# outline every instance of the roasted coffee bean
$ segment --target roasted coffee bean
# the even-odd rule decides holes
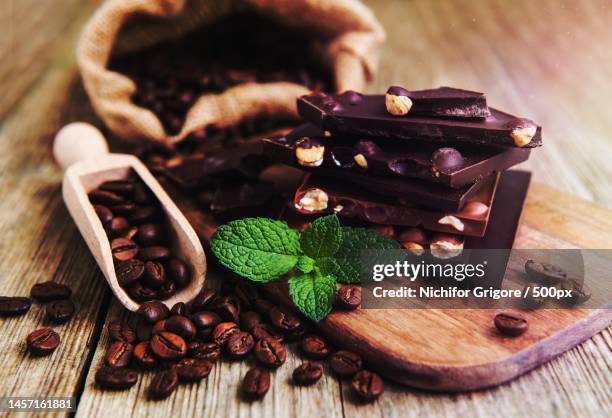
[[[293,371],[293,381],[298,385],[311,385],[317,382],[321,377],[323,373],[323,368],[320,364],[316,363],[308,362],[304,362]]]
[[[525,265],[525,271],[531,278],[547,285],[557,284],[567,276],[566,272],[560,267],[544,262],[540,262],[533,260],[528,260]]]
[[[342,285],[338,291],[336,301],[338,306],[343,309],[348,310],[353,310],[358,308],[361,303],[361,294],[362,292],[360,286],[348,285]]]
[[[127,389],[135,385],[138,379],[138,375],[135,371],[127,369],[123,369],[108,367],[103,367],[98,369],[95,375],[95,382],[101,387],[106,389],[121,390]]]
[[[138,282],[136,282],[127,289],[127,293],[129,294],[131,298],[138,302],[142,302],[149,301],[161,298],[164,299],[160,292],[154,289],[144,286]]]
[[[127,287],[138,281],[143,275],[145,271],[145,264],[140,260],[136,259],[132,259],[119,263],[116,269],[116,273],[117,279],[121,287]]]
[[[562,281],[561,285],[561,289],[570,292],[570,296],[563,299],[566,305],[573,306],[581,304],[585,302],[590,299],[591,295],[591,291],[589,287],[583,282],[577,279],[573,278],[567,278]]]
[[[230,336],[227,341],[225,345],[225,349],[229,357],[233,359],[239,359],[244,357],[249,354],[255,345],[255,341],[252,335],[247,332],[241,331]]]
[[[121,341],[114,341],[109,347],[106,353],[105,358],[105,362],[107,366],[112,367],[126,367],[129,363],[132,357],[134,346],[131,344]]]
[[[131,344],[136,341],[136,335],[134,331],[131,327],[126,324],[123,324],[118,321],[113,321],[108,326],[110,338],[114,341],[119,341],[126,342]]]
[[[122,204],[124,200],[122,196],[112,192],[101,190],[93,190],[88,195],[89,200],[93,203],[108,206]]]
[[[72,301],[68,299],[62,300],[57,300],[49,302],[45,307],[47,319],[53,322],[59,323],[63,323],[69,320],[73,315],[75,311],[75,307]]]
[[[125,196],[130,196],[134,191],[135,186],[135,182],[130,180],[111,180],[105,182],[98,187],[98,189],[115,193]]]
[[[187,358],[179,361],[176,366],[176,370],[180,381],[187,382],[193,382],[198,381],[208,376],[214,364],[208,360],[192,358]]]
[[[126,202],[128,203],[123,203],[119,205],[111,206],[110,209],[111,210],[113,214],[123,216],[125,217],[129,217],[138,207],[137,205],[131,202]]]
[[[333,371],[337,374],[341,376],[351,376],[358,372],[358,371],[362,369],[362,361],[361,357],[357,354],[350,351],[344,350],[340,350],[333,354],[330,359],[330,366]]]
[[[152,193],[148,189],[144,184],[140,183],[136,183],[135,188],[133,195],[133,198],[135,202],[142,205],[151,204],[155,202],[156,200]]]
[[[248,398],[248,399],[261,398],[268,392],[270,385],[270,373],[268,370],[264,370],[257,368],[251,368],[246,374],[244,378],[242,388],[244,396]]]
[[[256,287],[252,284],[243,280],[236,285],[234,292],[236,296],[237,296],[240,302],[242,308],[252,309],[254,306],[255,301],[260,298],[259,292]]]
[[[153,324],[164,319],[168,318],[170,312],[167,306],[163,303],[157,300],[144,302],[138,309],[137,313],[146,321],[151,324]]]
[[[188,312],[187,311],[187,307],[185,303],[183,302],[176,302],[172,307],[170,311],[171,315],[177,315],[186,316]]]
[[[276,368],[283,364],[286,359],[286,350],[282,343],[273,338],[265,338],[258,341],[255,346],[255,355],[258,361],[263,365],[267,367]]]
[[[208,304],[213,300],[214,300],[217,294],[217,290],[210,288],[202,290],[192,301],[191,304],[191,312],[197,312],[206,309]]]
[[[284,339],[283,335],[278,332],[270,325],[265,323],[260,324],[256,325],[252,328],[250,332],[256,340],[260,340],[266,338],[273,338],[282,343]]]
[[[141,342],[150,340],[153,334],[152,331],[153,325],[147,323],[143,321],[141,322],[140,322],[136,328],[136,334],[137,340]]]
[[[142,246],[145,247],[157,245],[163,243],[166,237],[166,234],[163,226],[159,224],[143,224],[138,228],[138,232],[135,238],[138,243]]]
[[[152,335],[156,334],[163,331],[166,331],[165,324],[166,320],[162,320],[155,323],[151,331]]]
[[[12,297],[0,296],[0,317],[6,317],[17,316],[22,315],[28,312],[31,306],[31,302],[30,298],[24,297]]]
[[[521,314],[517,312],[509,311],[505,311],[497,314],[494,319],[494,323],[496,327],[502,334],[510,336],[518,336],[522,334],[527,331],[528,327],[528,323],[526,318]]]
[[[318,336],[308,336],[303,338],[300,342],[300,347],[303,353],[308,357],[314,359],[320,360],[325,358],[329,356],[330,350],[327,344],[324,339]]]
[[[190,270],[187,264],[181,260],[177,258],[171,258],[168,262],[167,266],[169,275],[175,282],[178,288],[182,288],[188,285],[191,279],[191,275]]]
[[[274,304],[265,299],[256,299],[253,304],[255,309],[256,310],[263,315],[268,316],[269,316],[270,311],[276,306]]]
[[[133,358],[136,363],[140,366],[144,368],[151,368],[157,366],[158,362],[151,349],[149,341],[142,341],[135,346],[133,352]]]
[[[188,355],[193,358],[202,359],[208,360],[214,362],[220,357],[221,353],[221,349],[217,343],[211,342],[204,342],[199,341],[193,342],[188,346]]]
[[[177,371],[173,368],[169,368],[169,369],[158,372],[154,377],[151,382],[150,388],[150,392],[151,396],[155,399],[163,399],[168,397],[174,391],[178,384],[178,378]]]
[[[545,298],[540,296],[534,296],[534,288],[538,285],[531,283],[525,286],[522,292],[524,296],[523,301],[524,306],[529,309],[536,309],[542,306],[545,302]]]
[[[151,223],[156,223],[162,219],[162,215],[159,209],[153,206],[145,206],[143,207],[137,207],[129,216],[129,220],[131,224],[137,225],[141,225]]]
[[[272,323],[277,329],[287,335],[291,334],[295,334],[303,330],[304,326],[301,320],[283,308],[275,307],[269,312],[269,316]]]
[[[176,286],[174,282],[174,281],[167,279],[164,283],[157,291],[158,294],[160,299],[165,300],[169,298],[175,294],[176,292]]]
[[[240,330],[237,324],[233,322],[220,322],[214,329],[212,333],[212,338],[213,342],[217,343],[221,347],[223,347],[231,335],[237,334]]]
[[[216,299],[212,301],[208,307],[210,310],[218,314],[223,320],[237,323],[239,320],[240,308],[237,302],[233,298],[229,297],[222,297]]]
[[[379,375],[367,370],[362,370],[356,373],[351,382],[351,385],[357,395],[363,400],[367,402],[370,402],[378,398],[382,393],[384,388],[382,380]]]
[[[163,331],[154,335],[151,339],[150,345],[153,353],[159,358],[163,360],[172,360],[181,358],[185,356],[187,349],[186,344],[183,338],[173,333],[165,331]]]
[[[167,259],[170,255],[170,251],[167,247],[159,246],[152,246],[150,247],[141,248],[138,254],[138,258],[144,261],[153,261]]]
[[[42,328],[30,333],[27,337],[27,346],[31,354],[38,356],[48,355],[54,351],[58,346],[60,342],[60,336],[50,328]]]
[[[122,235],[125,238],[132,240],[137,233],[138,232],[138,228],[134,227],[130,227],[130,229]]]
[[[240,319],[239,323],[242,330],[249,332],[258,324],[262,323],[262,319],[260,314],[255,311],[249,311],[240,313]]]
[[[170,332],[174,333],[182,337],[187,340],[193,339],[196,335],[197,329],[194,323],[186,316],[175,315],[169,317],[165,322],[165,329]]]
[[[105,224],[104,228],[107,235],[111,238],[125,237],[126,233],[131,229],[130,225],[127,220],[123,217],[115,217]]]
[[[191,319],[197,328],[198,330],[198,336],[205,339],[209,337],[214,329],[222,320],[220,316],[213,312],[205,311],[201,311],[191,315]]]
[[[94,209],[98,217],[102,223],[104,225],[109,222],[113,219],[113,213],[108,207],[101,205],[94,205]]]
[[[111,250],[113,257],[116,262],[121,262],[129,260],[134,258],[138,254],[139,250],[138,246],[134,242],[129,239],[125,238],[116,238],[111,241]]]
[[[38,283],[32,287],[31,291],[31,295],[33,298],[43,302],[62,299],[66,299],[70,297],[72,293],[71,289],[68,286],[51,281],[46,282]]]
[[[148,286],[152,288],[159,288],[165,283],[166,279],[166,272],[164,267],[162,263],[154,261],[147,261],[144,265],[144,283]]]

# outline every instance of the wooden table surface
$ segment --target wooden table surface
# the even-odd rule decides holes
[[[0,3],[0,277],[1,295],[27,295],[33,283],[52,279],[72,286],[78,311],[73,321],[57,328],[63,342],[52,356],[35,359],[25,353],[25,336],[45,323],[40,305],[35,305],[25,317],[0,320],[0,396],[78,396],[78,417],[107,416],[258,416],[367,416],[372,417],[463,416],[611,416],[612,337],[609,329],[547,364],[514,381],[497,388],[471,393],[447,395],[423,392],[387,383],[385,395],[369,406],[356,403],[347,385],[327,375],[313,388],[295,388],[289,382],[291,371],[302,359],[292,350],[285,365],[275,374],[271,391],[262,402],[244,403],[238,399],[238,387],[249,364],[219,362],[207,380],[199,385],[183,385],[167,401],[149,402],[145,393],[151,375],[142,376],[137,386],[124,393],[101,392],[94,387],[91,375],[100,362],[108,339],[103,324],[126,315],[113,297],[62,203],[60,189],[62,173],[51,158],[51,142],[59,127],[72,120],[87,120],[98,124],[77,77],[73,54],[74,44],[82,25],[98,2],[91,0],[5,0]],[[572,1],[552,0],[534,2],[493,0],[433,1],[369,0],[370,5],[387,30],[388,40],[381,54],[381,68],[370,90],[378,92],[395,83],[413,89],[449,84],[486,92],[492,105],[534,119],[544,126],[545,147],[534,151],[524,167],[533,171],[536,180],[604,206],[612,206],[611,132],[612,124],[609,102],[612,92],[612,2],[601,0]]]

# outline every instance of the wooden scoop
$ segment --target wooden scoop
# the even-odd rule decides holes
[[[61,128],[54,141],[54,157],[65,169],[62,190],[65,203],[81,234],[115,295],[126,308],[132,311],[136,311],[141,304],[133,300],[119,284],[116,275],[109,241],[102,224],[88,198],[87,194],[105,181],[123,179],[133,176],[139,177],[156,197],[164,211],[169,229],[171,248],[175,255],[190,264],[192,273],[190,284],[163,302],[169,307],[178,302],[187,302],[194,298],[203,287],[206,273],[206,260],[203,248],[194,230],[181,212],[156,180],[138,158],[125,154],[109,154],[105,139],[99,131],[91,125],[83,123],[74,123]]]

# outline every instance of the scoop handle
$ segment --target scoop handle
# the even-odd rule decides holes
[[[62,127],[58,132],[55,137],[53,145],[53,154],[57,163],[65,170],[75,163],[82,160],[98,158],[109,153],[108,144],[102,133],[94,126],[88,123],[82,122],[73,122]]]

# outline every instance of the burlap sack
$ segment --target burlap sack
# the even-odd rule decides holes
[[[264,14],[308,34],[325,34],[329,41],[322,47],[321,58],[332,65],[337,91],[360,90],[373,75],[376,69],[378,48],[385,36],[383,29],[369,9],[357,0],[108,0],[95,12],[82,33],[77,49],[77,57],[84,85],[96,112],[113,132],[126,140],[140,138],[169,143],[179,142],[193,132],[211,125],[221,128],[237,123],[244,118],[259,115],[274,117],[287,117],[296,114],[296,97],[308,93],[304,86],[288,82],[256,83],[239,84],[219,94],[203,94],[188,111],[182,128],[176,136],[168,135],[156,115],[151,111],[135,105],[130,99],[137,88],[134,82],[124,75],[108,70],[107,65],[113,49],[136,50],[200,27],[221,17],[246,10]],[[164,19],[139,19],[135,14],[161,17]],[[120,29],[122,37],[120,45],[116,42]],[[129,27],[124,27],[131,16]]]

